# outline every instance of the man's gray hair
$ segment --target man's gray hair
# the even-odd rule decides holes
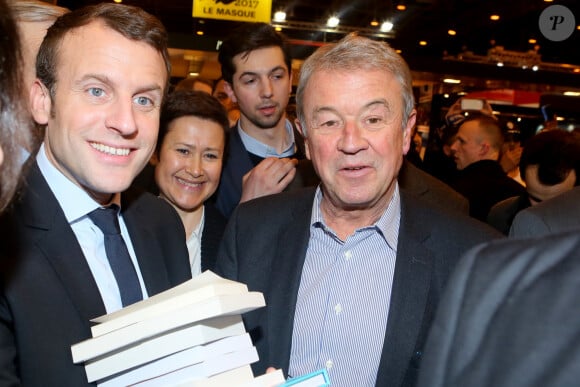
[[[333,71],[340,70],[349,71],[372,70],[383,70],[392,74],[400,84],[402,92],[403,106],[402,124],[404,128],[415,106],[412,85],[412,79],[410,69],[402,57],[387,43],[374,40],[351,33],[336,43],[326,45],[321,47],[310,56],[303,64],[300,73],[296,95],[297,109],[297,116],[300,121],[305,137],[307,128],[305,120],[303,107],[304,93],[313,74],[319,71]]]

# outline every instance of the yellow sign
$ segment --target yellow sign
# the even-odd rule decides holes
[[[271,19],[271,10],[272,0],[194,0],[192,17],[227,20],[249,22],[261,22],[270,23]]]

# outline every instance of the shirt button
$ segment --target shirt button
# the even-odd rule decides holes
[[[347,261],[351,259],[352,257],[352,252],[349,250],[348,250],[344,253],[344,257]]]
[[[326,369],[329,370],[333,367],[333,362],[330,358],[328,361],[327,359],[325,366],[326,364]]]
[[[341,304],[337,304],[334,306],[334,310],[336,314],[340,314],[342,312],[342,308]]]

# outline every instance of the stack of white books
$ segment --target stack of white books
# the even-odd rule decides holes
[[[218,387],[224,386],[263,387],[275,386],[284,383],[285,379],[280,370],[254,378],[250,365],[258,360],[258,355],[242,321],[241,314],[265,306],[264,296],[259,292],[249,292],[246,285],[219,277],[211,271],[207,271],[176,287],[107,315],[94,319],[95,324],[92,328],[92,337],[71,347],[73,363],[85,365],[88,382],[96,382],[100,386],[173,386]]]

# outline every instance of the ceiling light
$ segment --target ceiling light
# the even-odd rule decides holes
[[[383,22],[380,28],[380,31],[383,32],[390,32],[393,28],[394,27],[393,23],[389,21],[384,21],[386,22]]]
[[[379,23],[376,19],[373,19],[370,23],[371,26],[376,27],[380,24]]]
[[[279,27],[275,27],[275,29],[277,32],[281,32],[282,30],[282,28],[278,26]]]
[[[575,73],[580,73],[580,68],[576,68],[572,71]]]
[[[563,95],[568,96],[580,97],[580,92],[574,91],[565,91],[563,94]]]
[[[497,65],[499,67],[503,67],[504,65],[504,63],[502,62],[498,62]]]
[[[447,93],[446,93],[442,95],[444,96],[443,97],[447,99],[448,98],[451,96]]]
[[[446,78],[442,80],[444,83],[453,84],[460,84],[462,80],[450,78]]]
[[[532,38],[527,41],[531,44],[536,44],[537,42],[537,40]]]
[[[535,64],[532,68],[533,71],[538,71],[539,69],[540,68],[536,65]]]
[[[448,35],[453,36],[454,36],[458,33],[454,30],[451,29],[447,31]]]
[[[286,20],[286,13],[283,11],[276,11],[274,15],[274,21],[277,22],[282,22]]]
[[[122,0],[114,0],[115,3],[122,3]]]
[[[195,33],[199,36],[205,35],[204,34],[204,32],[200,30]]]
[[[333,28],[338,26],[340,22],[340,20],[339,18],[335,16],[331,16],[328,20],[327,22],[327,26]]]
[[[406,9],[406,5],[402,4],[400,4],[396,6],[396,9],[400,11],[405,11]]]
[[[490,20],[494,21],[498,21],[500,18],[500,16],[496,14],[490,16]]]
[[[427,41],[421,40],[423,41],[419,41],[419,45],[424,46],[428,45],[427,44]]]

